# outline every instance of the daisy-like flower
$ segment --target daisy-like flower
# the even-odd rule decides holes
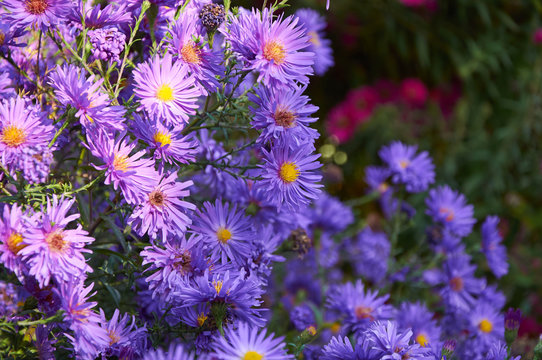
[[[171,126],[167,127],[162,124],[158,118],[149,118],[140,116],[134,112],[134,120],[132,128],[134,135],[148,144],[154,149],[154,159],[161,159],[173,165],[174,161],[185,164],[194,161],[196,153],[197,143],[191,135],[186,136],[182,134],[182,126]]]
[[[140,236],[147,234],[155,239],[160,231],[162,238],[166,239],[168,232],[179,235],[185,232],[187,228],[192,222],[191,218],[187,214],[196,208],[196,206],[182,199],[189,196],[190,192],[187,188],[194,183],[191,181],[181,182],[176,180],[178,176],[175,171],[168,175],[160,176],[160,182],[148,194],[147,198],[135,208],[128,222]]]
[[[254,128],[262,131],[258,139],[259,142],[266,143],[283,136],[291,137],[292,143],[300,144],[307,142],[312,142],[319,137],[318,131],[309,127],[317,119],[310,116],[319,108],[308,103],[310,98],[302,94],[307,87],[277,88],[262,85],[256,89],[256,94],[249,93],[249,98],[257,107],[249,107],[254,115],[251,123]]]
[[[388,267],[388,259],[390,254],[391,248],[389,240],[384,232],[374,231],[369,227],[366,227],[353,239],[348,249],[349,256],[351,260],[356,274],[362,276],[375,283],[378,283],[383,280],[387,273]]]
[[[73,336],[66,333],[64,334],[71,342],[78,357],[85,359],[93,359],[110,344],[110,339],[106,329],[100,326],[100,318],[96,312],[92,309],[97,305],[97,302],[88,302],[89,297],[93,296],[95,293],[89,294],[94,286],[94,283],[85,288],[81,282],[62,282],[58,288],[53,288],[61,301],[60,309],[64,311],[64,320],[73,332]]]
[[[339,199],[328,194],[329,193],[322,192],[319,198],[314,203],[314,207],[309,209],[308,217],[311,221],[311,228],[317,228],[331,234],[334,234],[345,230],[348,225],[352,224],[354,220],[354,216],[351,208],[343,204]]]
[[[318,183],[323,177],[315,171],[321,167],[321,163],[316,161],[320,156],[320,154],[312,154],[313,150],[311,146],[307,144],[296,146],[292,148],[289,141],[276,144],[270,152],[262,148],[264,164],[258,166],[261,168],[260,173],[263,178],[260,183],[267,191],[268,200],[278,207],[285,206],[290,209],[296,209],[303,205],[307,205],[312,201],[318,198],[322,185]]]
[[[25,148],[41,146],[47,146],[54,134],[54,128],[43,113],[39,112],[37,108],[33,106],[29,106],[25,100],[21,96],[0,102],[0,161],[9,168],[11,164],[19,161],[19,156],[23,153]]]
[[[413,338],[421,347],[429,347],[438,344],[440,341],[441,330],[437,323],[433,318],[434,314],[428,310],[426,306],[419,303],[402,303],[399,309],[398,308],[396,319],[399,326],[403,329],[411,329],[413,333]]]
[[[148,275],[145,280],[149,285],[149,289],[153,291],[153,297],[161,298],[165,301],[170,301],[171,294],[179,289],[191,278],[195,276],[201,276],[208,269],[209,265],[203,254],[202,246],[198,239],[193,236],[189,238],[173,239],[163,242],[163,247],[154,244],[145,248],[141,253],[143,260],[142,265],[150,265],[145,271]]]
[[[472,333],[476,335],[476,340],[481,343],[484,347],[488,348],[491,343],[498,341],[504,341],[504,317],[494,305],[486,301],[482,300],[477,302],[470,312],[468,316]]]
[[[130,23],[132,20],[132,13],[127,8],[126,4],[116,2],[112,2],[102,8],[102,6],[98,4],[95,5],[91,2],[78,2],[76,6],[72,7],[70,12],[67,17],[70,21],[81,24],[82,22],[83,14],[85,17],[85,26],[89,29],[97,29],[109,26],[118,26]]]
[[[367,333],[368,340],[373,344],[373,348],[378,354],[378,359],[385,360],[403,359],[422,360],[431,360],[435,358],[431,356],[430,349],[423,348],[418,344],[409,344],[412,336],[412,331],[409,329],[404,332],[399,332],[398,328],[396,323],[391,321],[384,322],[376,321],[370,328]]]
[[[474,212],[473,206],[467,204],[465,196],[445,185],[430,190],[429,194],[425,201],[427,207],[426,214],[432,217],[434,222],[442,226],[444,229],[457,236],[462,237],[469,235],[476,221],[473,216]]]
[[[48,285],[52,277],[58,282],[66,282],[84,278],[86,272],[92,272],[92,268],[86,264],[83,253],[91,253],[92,251],[84,248],[85,244],[93,242],[95,238],[89,237],[87,233],[79,223],[76,229],[65,229],[68,224],[79,218],[79,214],[67,215],[76,199],[68,200],[62,198],[58,199],[54,194],[52,203],[48,198],[46,208],[42,208],[40,213],[34,216],[34,223],[26,227],[23,233],[22,247],[19,251],[29,269],[29,274],[34,276],[39,283],[41,287]]]
[[[508,273],[508,266],[506,248],[502,243],[503,239],[498,229],[499,219],[497,216],[488,216],[482,225],[481,231],[482,233],[482,251],[485,255],[489,266],[494,275],[498,278],[502,277]]]
[[[24,215],[20,207],[15,204],[11,207],[7,205],[4,205],[3,212],[3,216],[0,217],[0,262],[3,266],[12,271],[20,278],[22,275],[23,265],[21,261],[21,256],[18,252],[26,246],[23,240],[23,234],[29,220],[25,220]]]
[[[327,300],[326,307],[345,317],[344,323],[345,327],[360,333],[368,328],[371,323],[376,320],[383,320],[392,318],[393,314],[393,308],[389,305],[385,304],[390,295],[378,296],[378,291],[365,290],[363,283],[359,279],[355,285],[351,283],[344,284],[336,287],[331,290]]]
[[[290,86],[298,82],[304,84],[309,82],[308,75],[312,75],[312,69],[314,53],[303,51],[310,45],[310,39],[303,27],[298,25],[298,18],[291,16],[284,19],[280,15],[277,19],[273,19],[273,15],[267,8],[262,11],[252,9],[252,12],[244,11],[237,17],[232,19],[224,34],[234,50],[245,63],[245,68],[256,71],[259,75],[258,80],[271,87],[276,86]]]
[[[340,335],[338,338],[332,337],[329,343],[323,347],[321,355],[318,359],[325,360],[374,360],[378,359],[376,350],[372,349],[372,343],[367,342],[366,337],[358,337],[358,342],[354,348],[346,335],[343,339]]]
[[[115,140],[106,134],[101,132],[89,141],[89,147],[93,155],[103,160],[105,164],[100,166],[94,165],[97,170],[105,170],[106,175],[105,184],[109,186],[112,182],[115,190],[120,188],[126,201],[130,204],[136,205],[142,203],[148,198],[148,194],[152,192],[158,182],[159,176],[154,167],[154,161],[150,159],[142,158],[146,151],[141,150],[130,156],[132,150],[136,147],[137,143],[128,144],[126,140],[123,140],[125,134],[121,133]]]
[[[237,329],[228,328],[224,337],[216,337],[214,346],[215,348],[213,355],[217,357],[221,360],[231,360],[235,359],[258,360],[263,359],[270,360],[277,360],[294,359],[293,355],[288,354],[285,348],[284,337],[279,337],[275,338],[273,332],[268,336],[266,331],[245,323],[239,323]]]
[[[60,22],[71,5],[61,0],[5,0],[3,4],[10,12],[8,18],[15,28],[24,29],[30,27],[36,30],[40,29],[45,32],[47,30]]]
[[[188,121],[190,115],[194,114],[195,110],[198,106],[196,102],[201,93],[195,83],[195,76],[188,74],[188,67],[180,61],[173,62],[171,54],[167,53],[162,59],[157,55],[148,62],[139,65],[134,72],[134,92],[141,100],[141,109],[145,109],[150,115],[163,118],[167,125],[178,125]]]
[[[95,131],[101,129],[110,132],[124,129],[125,125],[123,124],[125,111],[122,106],[111,106],[108,95],[103,92],[101,87],[104,79],[95,80],[93,75],[86,80],[86,71],[72,65],[65,65],[63,66],[57,66],[56,70],[49,75],[49,82],[55,91],[56,97],[61,104],[65,106],[70,106],[78,111],[75,115],[92,136]]]
[[[261,318],[262,309],[260,308],[261,302],[261,296],[265,292],[259,279],[252,276],[247,277],[243,268],[237,274],[229,271],[216,273],[211,276],[207,270],[203,276],[197,277],[192,281],[187,283],[176,295],[183,301],[183,306],[190,306],[202,304],[207,304],[211,307],[220,305],[224,319],[210,319],[210,322],[224,321],[229,324],[238,321],[247,322],[257,326],[264,326],[265,320]]]
[[[251,242],[254,234],[251,229],[251,225],[243,211],[238,211],[236,205],[231,206],[227,203],[222,204],[221,200],[217,199],[214,205],[208,202],[204,202],[203,210],[198,210],[191,229],[209,248],[212,258],[220,261],[224,265],[229,259],[239,264],[244,264],[251,251]]]
[[[135,317],[124,314],[121,318],[119,309],[115,309],[112,317],[108,322],[102,309],[100,309],[100,325],[107,333],[110,340],[108,346],[104,352],[108,356],[116,356],[120,358],[124,355],[123,359],[136,358],[126,356],[129,349],[131,353],[134,351],[139,352],[146,348],[147,336],[147,331],[145,327],[137,328],[135,322]]]
[[[411,146],[405,145],[399,141],[395,141],[388,146],[384,147],[379,151],[379,155],[386,164],[390,170],[393,183],[398,184],[404,184],[407,191],[412,193],[424,191],[433,183],[435,178],[434,165],[429,155],[426,151],[417,154],[417,146]]]
[[[153,350],[148,352],[143,355],[143,360],[195,360],[195,355],[187,350],[183,344],[177,344],[173,343],[169,345],[169,349],[165,352],[161,349]]]
[[[316,11],[312,9],[298,9],[295,14],[299,19],[300,24],[306,28],[307,34],[310,38],[310,45],[306,50],[315,53],[313,67],[316,74],[322,76],[330,67],[334,65],[333,54],[331,46],[331,41],[325,37],[324,29],[325,29],[327,25],[325,19]]]
[[[180,16],[171,29],[171,38],[169,41],[171,45],[169,49],[173,54],[174,58],[189,67],[189,72],[193,74],[197,80],[197,84],[205,95],[209,92],[216,90],[219,84],[216,76],[221,76],[224,72],[224,67],[220,64],[223,59],[220,54],[210,50],[208,46],[204,43],[204,39],[199,35],[197,27],[197,18],[186,12]]]

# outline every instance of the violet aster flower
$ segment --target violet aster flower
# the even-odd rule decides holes
[[[463,254],[457,253],[449,256],[444,263],[442,270],[429,270],[424,273],[424,280],[432,285],[443,285],[440,293],[444,301],[453,308],[459,309],[465,311],[469,310],[475,302],[475,296],[480,294],[483,290],[485,286],[485,280],[474,278],[474,273],[476,269],[475,265],[470,264],[470,256]]]
[[[142,236],[147,233],[151,237],[155,239],[160,232],[163,239],[167,239],[167,234],[171,233],[179,235],[185,232],[187,228],[192,222],[191,218],[187,215],[196,208],[196,206],[182,199],[188,197],[191,192],[187,189],[194,183],[191,181],[181,182],[176,180],[178,176],[175,171],[168,175],[160,175],[160,182],[147,194],[147,198],[135,208],[128,222],[134,229],[138,235]]]
[[[473,216],[474,211],[473,206],[467,204],[465,196],[445,185],[430,190],[429,194],[425,201],[427,207],[426,214],[432,217],[434,222],[441,225],[444,229],[458,236],[463,237],[470,234],[473,226],[476,221]]]
[[[476,340],[482,344],[487,349],[491,343],[497,341],[504,341],[504,317],[494,305],[486,301],[482,300],[477,302],[468,315],[470,326],[470,331],[476,336]]]
[[[300,305],[295,307],[290,311],[290,320],[298,331],[304,331],[307,327],[316,325],[316,320],[313,311],[309,305],[305,304]]]
[[[188,67],[180,61],[173,62],[172,57],[168,52],[162,59],[158,55],[149,61],[139,65],[134,72],[134,92],[141,100],[141,109],[145,109],[152,116],[162,117],[167,125],[178,125],[188,121],[190,115],[194,114],[197,107],[197,99],[201,95],[201,91],[195,86],[195,77],[188,74]]]
[[[237,205],[230,206],[228,203],[222,204],[221,200],[217,199],[214,205],[208,202],[204,202],[202,210],[198,210],[191,229],[198,237],[202,242],[208,246],[213,259],[219,260],[224,265],[229,259],[239,264],[243,264],[250,254],[251,248],[251,242],[254,235],[249,221],[242,211],[237,210]]]
[[[83,279],[86,272],[92,272],[92,268],[86,264],[83,253],[91,253],[92,251],[84,248],[85,244],[93,242],[95,238],[89,237],[87,233],[79,223],[76,229],[65,229],[68,224],[79,218],[79,214],[67,215],[76,199],[68,200],[62,198],[58,199],[54,194],[52,203],[48,198],[46,208],[42,207],[41,212],[35,219],[35,223],[25,229],[23,236],[23,242],[26,246],[18,251],[29,268],[29,274],[35,276],[41,287],[48,285],[52,277],[58,282],[66,282],[72,279]]]
[[[440,338],[441,330],[437,323],[433,318],[434,314],[428,310],[426,306],[419,303],[402,303],[397,312],[396,321],[401,329],[411,329],[413,333],[413,338],[421,347],[429,347],[440,343]]]
[[[228,271],[221,273],[216,273],[211,276],[208,269],[203,276],[197,277],[192,281],[187,283],[176,295],[179,299],[183,301],[183,306],[190,306],[202,304],[207,304],[221,307],[224,317],[232,322],[241,321],[247,322],[257,326],[263,326],[266,321],[260,317],[263,310],[260,306],[262,302],[261,297],[266,291],[262,289],[260,280],[252,276],[247,278],[243,268],[237,273]],[[213,319],[214,322],[224,319]]]
[[[426,150],[418,154],[416,145],[410,146],[406,145],[396,140],[389,145],[384,147],[379,151],[379,155],[388,167],[391,173],[391,178],[394,184],[404,184],[407,191],[414,193],[424,191],[433,183],[435,178],[434,165]]]
[[[331,41],[325,37],[325,33],[324,30],[327,25],[325,19],[316,11],[312,9],[298,9],[295,14],[299,19],[300,24],[306,28],[307,34],[310,38],[310,45],[306,50],[315,53],[313,66],[315,74],[322,76],[330,67],[334,65],[333,55],[333,51],[331,47]]]
[[[53,161],[53,150],[57,149],[53,146],[51,148],[44,144],[41,145],[24,147],[16,162],[12,162],[9,170],[17,171],[21,171],[24,179],[32,184],[45,182],[49,174],[51,165]]]
[[[500,341],[497,341],[492,343],[490,348],[484,360],[520,360],[522,356],[520,356],[514,357],[516,356],[509,357],[508,353],[508,349],[505,343]]]
[[[67,17],[71,21],[81,24],[84,13],[85,17],[85,26],[90,29],[96,29],[108,26],[118,26],[127,24],[132,21],[132,13],[127,10],[126,4],[118,2],[112,2],[103,7],[99,4],[93,5],[93,2],[85,2],[79,1],[77,5],[73,7]],[[84,4],[87,8],[82,8]]]
[[[92,53],[95,59],[106,61],[111,63],[120,61],[119,56],[123,50],[125,45],[126,37],[118,28],[112,26],[94,30],[90,30],[88,33],[89,40],[92,46]]]
[[[19,157],[25,148],[35,146],[47,146],[54,133],[54,129],[49,120],[33,105],[29,106],[25,100],[21,96],[0,102],[0,161],[9,168],[13,162],[17,162]]]
[[[362,276],[375,283],[377,283],[385,278],[388,268],[388,259],[390,255],[391,245],[385,233],[377,231],[372,231],[371,227],[365,227],[351,242],[348,247],[348,253],[354,267],[356,274]]]
[[[188,351],[183,344],[179,344],[171,343],[168,350],[166,353],[162,349],[152,350],[148,352],[143,355],[143,360],[194,360],[195,358],[194,354]]]
[[[343,339],[340,335],[339,337],[332,337],[329,343],[323,347],[321,355],[318,359],[325,360],[375,360],[379,359],[378,354],[372,347],[372,343],[368,342],[366,337],[359,337],[354,348],[346,335]]]
[[[322,192],[319,198],[314,202],[313,207],[309,211],[308,217],[311,219],[311,227],[320,229],[331,234],[335,234],[344,230],[351,224],[354,222],[354,216],[351,208],[343,203],[337,198],[330,195],[324,192]]]
[[[276,144],[270,152],[262,148],[264,164],[258,166],[261,168],[260,173],[263,178],[260,183],[267,190],[268,199],[278,207],[285,206],[290,209],[296,209],[303,205],[307,205],[312,201],[318,198],[322,185],[318,184],[322,176],[315,171],[321,167],[321,163],[316,161],[320,156],[320,154],[312,154],[313,148],[307,144],[291,147],[289,140],[282,143]]]
[[[298,18],[291,16],[283,19],[282,15],[274,20],[271,12],[267,8],[260,12],[259,10],[245,11],[240,12],[239,16],[232,19],[231,23],[227,28],[225,35],[234,50],[245,63],[245,68],[259,73],[258,81],[262,81],[266,85],[271,87],[278,86],[290,86],[298,82],[304,84],[309,82],[308,75],[312,75],[313,53],[304,51],[310,43],[309,38],[306,34],[305,29],[298,24]]]
[[[205,43],[203,38],[199,35],[196,24],[197,18],[185,12],[181,16],[172,27],[169,51],[173,53],[175,59],[188,66],[189,72],[193,74],[197,80],[197,84],[205,95],[209,92],[215,91],[219,85],[218,81],[216,77],[224,74],[224,68],[221,64],[223,58],[220,53],[213,52]]]
[[[259,142],[266,143],[284,136],[290,137],[293,143],[300,144],[308,142],[312,142],[319,137],[318,131],[309,127],[311,123],[315,122],[317,119],[310,116],[319,109],[316,106],[309,104],[310,98],[302,94],[307,87],[278,88],[261,85],[256,90],[255,95],[248,93],[249,99],[254,103],[256,107],[249,107],[254,115],[250,124],[256,129],[262,131],[258,139]]]
[[[71,5],[71,3],[66,4],[63,0],[5,0],[3,4],[9,11],[8,19],[16,29],[22,29],[30,27],[36,30],[39,29],[45,32],[50,28],[60,23],[62,19]]]
[[[116,356],[120,358],[121,354],[126,355],[126,350],[129,349],[134,350],[139,352],[146,348],[147,336],[145,327],[137,328],[135,322],[135,317],[124,314],[121,318],[119,309],[115,309],[112,317],[108,322],[102,309],[100,309],[100,325],[107,333],[110,340],[108,346],[104,352],[105,355],[110,356]],[[125,356],[121,358],[128,360],[137,358],[134,356]]]
[[[197,143],[191,135],[186,136],[182,134],[182,127],[178,126],[165,126],[160,122],[158,118],[150,118],[140,116],[134,112],[134,120],[132,128],[134,135],[145,142],[154,149],[154,159],[161,159],[170,164],[174,164],[175,161],[180,163],[187,164],[195,160]]]
[[[360,279],[355,284],[349,283],[337,286],[331,289],[328,295],[326,307],[345,317],[344,324],[347,329],[352,329],[356,332],[361,332],[367,329],[373,321],[389,319],[393,316],[393,308],[389,305],[385,304],[390,295],[379,296],[377,291],[366,290]]]
[[[494,275],[498,278],[502,277],[508,273],[508,265],[506,251],[506,247],[502,245],[502,238],[497,227],[500,220],[497,216],[488,216],[482,225],[481,231],[482,233],[482,251],[485,255],[489,266]]]
[[[29,224],[30,220],[26,220],[20,207],[15,203],[10,209],[10,205],[4,205],[3,209],[3,213],[0,217],[0,262],[6,269],[13,271],[20,279],[22,275],[23,265],[21,261],[21,254],[18,253],[26,246],[23,240],[23,234],[25,229]]]
[[[123,124],[125,111],[122,106],[111,106],[108,95],[103,92],[101,87],[103,83],[104,79],[95,80],[94,76],[90,76],[87,80],[85,71],[72,65],[57,66],[57,68],[49,76],[49,83],[55,91],[56,97],[61,104],[65,106],[70,106],[77,110],[76,116],[84,127],[89,131],[89,135],[93,135],[96,130],[103,129],[106,131],[111,132],[124,129],[125,125]]]
[[[153,298],[161,298],[165,301],[170,301],[171,294],[176,291],[181,291],[181,287],[191,278],[195,276],[201,276],[210,265],[204,256],[201,244],[198,239],[193,236],[187,239],[183,237],[179,239],[175,238],[163,242],[163,247],[154,244],[145,248],[140,254],[143,259],[142,265],[151,265],[144,271],[147,275],[145,280],[149,285],[149,289],[153,291]]]
[[[398,328],[396,323],[391,321],[384,322],[376,321],[370,328],[367,333],[369,341],[373,343],[373,349],[379,353],[379,359],[384,360],[404,359],[423,360],[432,360],[435,358],[430,356],[430,349],[423,348],[418,344],[410,344],[410,340],[412,336],[412,331],[409,329],[404,332],[399,332]]]
[[[368,166],[365,170],[365,182],[368,184],[371,191],[376,191],[382,194],[386,193],[389,190],[391,190],[388,180],[391,174],[389,169],[384,167],[374,166]]]
[[[275,338],[273,332],[268,336],[266,331],[245,323],[239,323],[237,329],[228,328],[224,337],[216,337],[214,346],[215,350],[213,355],[222,360],[237,359],[254,359],[279,360],[294,359],[293,355],[288,354],[285,348],[284,337]]]
[[[61,283],[58,289],[54,289],[61,300],[61,304],[60,308],[64,311],[64,320],[73,332],[73,336],[65,333],[65,335],[71,342],[78,357],[85,359],[93,359],[108,346],[110,339],[105,328],[100,327],[100,318],[97,313],[92,310],[97,304],[97,302],[88,302],[88,298],[96,293],[89,294],[93,287],[94,283],[85,288],[82,283],[69,282]]]
[[[93,165],[97,170],[105,170],[106,177],[105,184],[108,185],[112,183],[115,190],[120,188],[126,201],[130,204],[139,204],[146,200],[155,187],[159,179],[158,173],[154,170],[154,162],[150,159],[142,158],[146,151],[142,149],[131,156],[132,150],[136,147],[137,143],[128,144],[126,140],[123,140],[125,134],[119,134],[116,140],[101,132],[94,136],[96,138],[89,141],[89,147],[93,155],[102,159],[105,164],[99,166]]]

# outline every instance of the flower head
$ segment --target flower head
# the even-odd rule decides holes
[[[18,276],[20,277],[24,268],[21,259],[20,250],[26,246],[23,240],[23,234],[29,220],[25,220],[25,216],[19,206],[15,204],[11,207],[8,205],[4,205],[3,209],[3,213],[0,219],[0,262],[3,266],[12,271]]]
[[[473,216],[474,211],[473,206],[466,203],[466,197],[446,185],[430,190],[429,194],[425,201],[427,206],[426,213],[432,217],[434,222],[440,225],[446,230],[453,234],[461,237],[469,235],[473,226],[476,221]]]
[[[325,33],[324,30],[327,25],[325,19],[316,11],[312,9],[298,9],[295,14],[299,19],[300,24],[306,28],[306,32],[310,39],[310,44],[306,51],[315,53],[313,66],[315,74],[321,76],[325,74],[328,69],[334,65],[333,55],[333,51],[331,47],[331,41],[325,37]]]
[[[506,253],[506,247],[502,243],[503,239],[498,230],[499,218],[496,216],[488,216],[482,225],[481,231],[482,233],[482,251],[485,255],[489,266],[494,275],[498,278],[502,277],[508,273],[508,265]]]
[[[8,18],[14,27],[21,29],[29,27],[46,31],[50,28],[60,23],[62,19],[69,7],[62,0],[6,0],[3,5],[10,11]]]

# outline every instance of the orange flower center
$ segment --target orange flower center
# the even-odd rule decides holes
[[[57,252],[63,252],[66,247],[67,243],[67,242],[64,238],[64,236],[62,230],[57,230],[47,235],[46,240],[46,242],[51,250]]]
[[[11,233],[7,239],[7,244],[8,248],[12,253],[16,255],[20,250],[26,246],[26,245],[22,243],[23,238],[21,234],[13,232],[14,233]]]
[[[265,44],[263,51],[264,58],[268,60],[273,62],[278,65],[282,64],[286,55],[283,45],[276,41],[270,41]]]
[[[2,129],[2,132],[0,136],[1,141],[9,147],[16,147],[22,144],[26,141],[26,135],[23,129],[18,128],[14,125],[8,125]]]
[[[47,0],[26,0],[24,5],[27,12],[33,15],[40,15],[44,13],[48,9],[49,5],[49,1]]]
[[[149,201],[153,206],[160,207],[164,206],[165,201],[166,199],[166,195],[162,192],[159,190],[153,190],[149,195]]]
[[[459,291],[463,290],[464,285],[463,281],[461,277],[453,277],[450,281],[450,287],[455,291]]]
[[[274,117],[276,125],[281,126],[285,128],[290,128],[294,126],[296,117],[294,113],[285,108],[279,107],[278,107],[275,112]]]
[[[354,311],[357,319],[373,319],[372,312],[373,309],[369,307],[361,306],[357,306]]]
[[[181,56],[183,60],[187,63],[196,64],[200,64],[201,60],[200,56],[201,50],[195,44],[191,42],[186,42],[188,43],[184,44],[181,50]]]
[[[450,209],[442,207],[442,208],[439,209],[439,212],[444,215],[446,215],[445,219],[448,223],[449,222],[453,221],[455,217],[454,212]]]

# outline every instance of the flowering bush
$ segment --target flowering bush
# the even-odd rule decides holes
[[[290,16],[284,0],[259,9],[235,7],[227,0],[222,5],[206,0],[113,1],[104,6],[87,1],[5,0],[0,15],[0,98],[1,203],[0,224],[1,299],[0,352],[8,358],[229,359],[259,360],[266,359],[511,359],[510,347],[517,335],[521,315],[512,308],[504,315],[505,297],[498,289],[498,280],[508,272],[507,256],[497,216],[488,216],[479,227],[468,199],[448,185],[434,183],[439,170],[429,153],[398,140],[385,145],[378,152],[381,162],[364,170],[369,193],[343,202],[327,193],[316,143],[320,133],[313,127],[318,109],[306,94],[312,75],[323,75],[334,62],[322,15],[312,9],[300,9]],[[417,79],[406,79],[398,90],[408,107],[423,107],[429,95],[426,86]],[[380,98],[364,87],[351,94],[355,116],[366,119]],[[377,203],[383,216],[371,219],[360,205]],[[415,8],[432,2],[404,1]],[[466,241],[466,237],[479,239],[477,247]]]

